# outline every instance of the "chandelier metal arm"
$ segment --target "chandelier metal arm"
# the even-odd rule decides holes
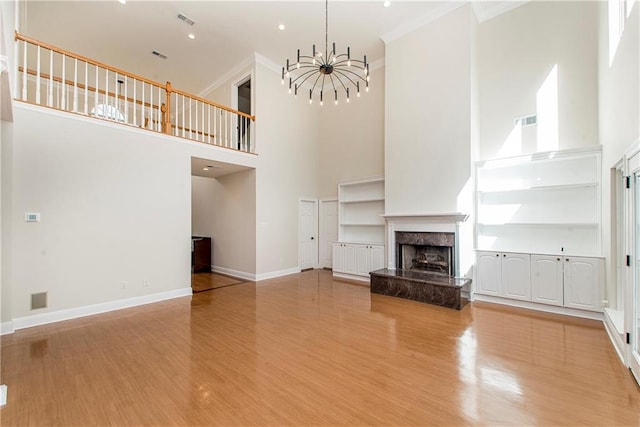
[[[336,44],[332,42],[332,50],[329,52],[328,33],[328,0],[325,0],[325,51],[315,49],[317,45],[313,44],[312,55],[301,55],[299,48],[293,62],[287,59],[286,66],[282,68],[282,81],[284,85],[285,73],[289,81],[289,93],[294,86],[296,95],[301,85],[310,85],[309,96],[309,102],[312,103],[314,91],[319,90],[320,102],[322,106],[324,90],[333,89],[336,105],[338,101],[338,91],[342,88],[346,94],[347,103],[349,100],[351,85],[357,89],[358,97],[360,93],[360,80],[366,85],[368,91],[369,83],[369,65],[366,54],[362,60],[352,58],[349,45],[346,49],[346,53],[336,53]],[[311,79],[315,76],[313,80],[311,86]]]

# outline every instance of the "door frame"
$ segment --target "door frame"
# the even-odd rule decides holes
[[[247,81],[251,81],[251,104],[250,108],[251,110],[250,114],[254,114],[255,108],[255,78],[253,69],[244,73],[240,73],[238,77],[233,82],[230,89],[231,93],[231,107],[236,110],[238,110],[238,88]],[[252,147],[255,152],[255,121],[250,124],[252,129],[249,133],[249,146]],[[234,127],[238,127],[237,116],[234,120]]]
[[[637,265],[640,256],[636,250],[640,245],[637,241],[634,224],[636,215],[635,208],[639,203],[635,200],[637,192],[636,187],[637,184],[633,178],[635,173],[640,174],[640,140],[637,140],[626,154],[626,174],[632,182],[628,193],[626,215],[627,213],[627,219],[625,223],[627,228],[626,236],[631,236],[628,240],[626,248],[632,260],[627,276],[627,295],[631,296],[627,300],[627,305],[625,308],[626,332],[631,334],[631,338],[626,346],[626,356],[629,368],[636,379],[640,384],[640,357],[636,357],[633,350],[635,344],[640,353],[640,339],[636,325],[640,327],[640,319],[637,325],[633,318],[640,316],[640,303],[636,304],[640,299],[640,278],[638,273],[639,265]]]
[[[325,232],[327,227],[326,220],[323,207],[325,203],[335,202],[337,210],[338,206],[338,199],[333,197],[331,198],[320,198],[318,207],[319,211],[319,229],[318,234],[319,236],[318,241],[319,247],[318,260],[318,264],[320,268],[332,268],[332,265],[328,267],[323,265],[323,259],[322,248],[326,247],[328,242],[325,242]]]
[[[315,204],[314,214],[315,220],[314,228],[315,234],[314,243],[315,249],[315,259],[311,268],[319,268],[319,240],[318,236],[319,226],[318,221],[319,223],[319,202],[317,198],[307,197],[300,197],[298,204],[298,263],[301,270],[303,269],[302,262],[302,257],[301,236],[302,230],[301,211],[301,207],[303,202],[311,202]],[[310,267],[304,267],[306,269]]]

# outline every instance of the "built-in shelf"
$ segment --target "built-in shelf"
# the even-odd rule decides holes
[[[601,194],[601,148],[567,150],[476,162],[476,245],[479,250],[558,254],[567,253],[596,257],[601,255]]]
[[[349,200],[340,201],[342,202],[340,203],[351,204],[361,203],[380,202],[384,202],[384,199],[377,198],[373,198],[374,199]]]

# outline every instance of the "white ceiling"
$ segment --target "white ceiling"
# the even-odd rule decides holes
[[[209,178],[217,178],[226,175],[242,171],[252,169],[247,167],[223,162],[200,158],[192,157],[191,160],[191,175]]]
[[[287,58],[293,59],[299,47],[303,53],[310,51],[313,43],[319,47],[324,45],[325,1],[159,1],[129,0],[124,6],[116,0],[48,1],[28,0],[22,12],[19,29],[23,34],[145,77],[161,82],[171,81],[175,88],[199,94],[232,68],[245,60],[256,52],[278,64],[284,64]],[[330,0],[329,5],[329,43],[335,41],[339,51],[345,51],[348,43],[353,56],[360,57],[366,53],[369,63],[384,57],[384,43],[379,37],[420,21],[460,2],[442,1],[392,1],[391,7],[383,8],[383,1],[354,1]],[[177,18],[179,12],[196,21],[195,26],[190,27]],[[151,54],[153,50],[166,54],[168,59],[161,59]],[[193,41],[186,37],[192,31],[197,37]],[[276,27],[281,23],[287,27],[283,32]]]

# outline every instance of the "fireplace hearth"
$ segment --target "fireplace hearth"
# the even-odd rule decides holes
[[[395,241],[395,269],[383,269],[371,272],[371,292],[413,300],[460,310],[468,303],[469,291],[471,280],[464,278],[456,278],[456,234],[452,232],[430,231],[395,231],[393,236]]]

